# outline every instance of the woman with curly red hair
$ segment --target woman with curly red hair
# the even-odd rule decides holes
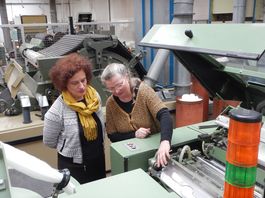
[[[72,176],[81,184],[106,177],[105,172],[105,162],[103,138],[104,128],[104,117],[102,111],[100,96],[94,88],[89,84],[92,77],[92,65],[86,58],[76,53],[73,53],[58,60],[49,73],[51,79],[55,87],[59,90],[61,94],[54,102],[45,115],[43,134],[43,141],[46,146],[57,149],[58,155],[58,169],[68,168]]]

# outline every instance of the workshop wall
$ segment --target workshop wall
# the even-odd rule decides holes
[[[116,22],[128,20],[133,21],[134,19],[133,5],[133,1],[129,0],[68,0],[70,1],[62,0],[57,0],[56,4],[57,16],[58,23],[67,23],[69,20],[69,16],[72,16],[74,22],[77,22],[78,14],[84,12],[92,12],[92,19],[96,22]],[[22,0],[24,1],[16,0],[6,0],[6,6],[9,23],[21,24],[20,17],[22,15],[47,15],[47,22],[50,23],[51,22],[49,2],[48,0]],[[125,38],[129,31],[130,35],[134,35],[134,30],[130,27],[125,25],[123,28],[118,30],[120,35]],[[0,28],[0,43],[3,43],[4,39],[3,38],[2,30]],[[0,20],[0,26],[2,23],[0,18]],[[134,37],[129,40],[134,40]],[[128,29],[128,31],[124,30]]]
[[[132,19],[134,18],[133,13],[133,1],[129,0],[71,0],[67,1],[63,0],[58,0],[56,3],[58,22],[68,22],[68,17],[72,15],[74,20],[77,20],[78,13],[83,12],[91,12],[93,15],[93,19],[99,21],[112,21]],[[46,0],[45,1],[41,0],[25,0],[21,1],[17,0],[6,0],[6,7],[9,21],[13,21],[21,15],[47,15],[48,22],[50,22],[50,11],[49,2]]]

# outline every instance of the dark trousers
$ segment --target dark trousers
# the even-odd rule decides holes
[[[73,163],[73,159],[71,158],[65,157],[59,154],[58,155],[58,169],[61,169],[68,168],[70,171],[71,176],[75,178],[80,184],[82,184],[100,179],[106,177],[105,166],[105,160],[104,151],[102,154],[91,159],[84,160],[83,164],[79,164]]]

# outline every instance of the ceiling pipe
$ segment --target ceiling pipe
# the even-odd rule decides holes
[[[265,23],[265,0],[263,0],[263,23]]]
[[[49,0],[50,10],[51,23],[57,23],[57,15],[56,4],[56,0]]]
[[[162,71],[170,53],[170,50],[163,49],[159,49],[152,63],[144,80],[144,81],[152,87],[154,87],[156,83],[157,83]],[[174,17],[171,23],[172,24],[177,24],[192,23],[193,9],[193,0],[175,0],[174,3]],[[191,84],[191,78],[189,73],[184,67],[184,66],[179,63],[177,64],[176,65],[177,69],[175,73],[177,74],[177,79],[175,83],[174,84],[176,87],[176,96],[181,95],[185,93],[189,93]]]
[[[246,0],[234,0],[233,3],[233,17],[232,22],[235,23],[243,23],[245,22],[246,10]]]
[[[5,47],[8,53],[10,53],[13,49],[11,39],[10,33],[10,29],[9,27],[5,27],[6,28],[3,28],[4,44]],[[0,0],[0,12],[1,22],[4,26],[4,24],[9,24],[8,21],[8,19],[6,7],[6,0]]]

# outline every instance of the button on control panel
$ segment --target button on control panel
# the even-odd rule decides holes
[[[126,148],[132,151],[138,150],[139,149],[139,145],[138,147],[135,143],[131,142],[126,142],[128,143],[125,143]]]

